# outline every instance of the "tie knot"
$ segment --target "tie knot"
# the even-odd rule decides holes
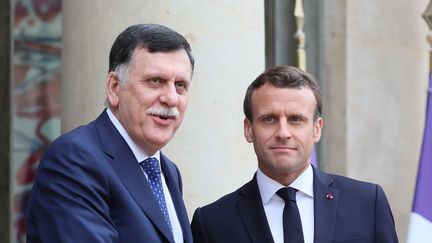
[[[156,158],[150,157],[144,160],[145,161],[140,162],[141,167],[144,169],[145,173],[149,176],[157,176],[161,173],[159,165],[159,161]]]
[[[296,194],[297,190],[291,187],[285,187],[280,189],[275,193],[282,198],[285,202],[290,201],[296,202]]]

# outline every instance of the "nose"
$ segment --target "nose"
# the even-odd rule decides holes
[[[170,81],[169,83],[168,81],[162,91],[162,93],[160,96],[160,102],[168,107],[175,107],[178,105],[179,99],[179,95],[177,92],[174,81]]]
[[[279,122],[279,125],[276,132],[276,137],[279,139],[287,139],[291,138],[291,133],[290,128],[286,120],[281,119]]]

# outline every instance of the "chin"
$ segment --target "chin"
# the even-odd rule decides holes
[[[297,169],[302,167],[303,165],[296,163],[288,162],[284,161],[286,162],[282,162],[276,165],[276,168],[280,170],[280,171],[287,172],[291,172],[297,170]]]
[[[164,147],[167,143],[171,140],[172,136],[168,137],[160,138],[156,138],[152,139],[151,143],[159,147],[160,148]]]

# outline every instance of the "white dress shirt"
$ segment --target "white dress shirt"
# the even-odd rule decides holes
[[[141,162],[150,157],[154,157],[160,161],[160,151],[158,151],[153,155],[147,155],[130,137],[124,128],[117,119],[109,108],[106,111],[111,121],[125,140],[136,158],[138,163]],[[184,242],[183,235],[181,227],[172,199],[165,181],[164,177],[165,176],[161,176],[162,184],[166,203],[173,231],[174,239],[176,243],[180,243]],[[145,176],[147,177],[147,175],[142,168],[141,168]],[[163,171],[161,170],[162,175],[163,175]]]
[[[257,182],[265,212],[270,229],[275,243],[284,243],[283,226],[283,211],[285,204],[284,200],[277,195],[276,192],[285,186],[267,176],[258,168],[257,171]],[[289,186],[297,189],[296,198],[298,208],[301,220],[304,238],[305,243],[313,243],[314,235],[314,214],[313,191],[313,170],[310,164],[307,169]]]

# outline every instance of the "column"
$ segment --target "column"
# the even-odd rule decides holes
[[[325,14],[324,20],[325,24],[324,35],[325,56],[322,64],[325,68],[324,105],[324,146],[325,170],[346,175],[353,178],[380,184],[384,188],[394,215],[399,239],[405,241],[408,220],[411,209],[424,122],[428,77],[428,46],[425,40],[428,30],[421,16],[427,5],[427,0],[413,2],[408,0],[382,1],[371,3],[356,1],[330,0],[326,2],[324,10]]]

